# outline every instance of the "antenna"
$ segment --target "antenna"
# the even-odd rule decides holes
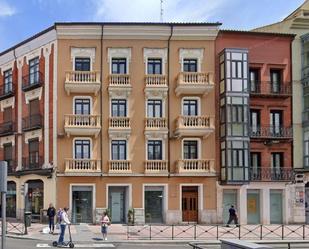
[[[160,22],[163,22],[163,0],[160,0]]]

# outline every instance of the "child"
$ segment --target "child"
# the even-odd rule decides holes
[[[103,240],[107,240],[107,229],[110,224],[110,220],[108,216],[107,217],[107,212],[103,212],[103,213],[101,221],[101,231],[103,236]]]

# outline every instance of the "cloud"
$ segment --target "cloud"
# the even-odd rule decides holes
[[[94,8],[94,14],[93,21],[131,21],[156,22],[160,21],[160,0],[92,0]],[[186,22],[195,21],[193,22],[202,21],[218,21],[216,20],[208,20],[216,15],[216,11],[223,7],[229,0],[163,0],[163,21],[168,22]]]
[[[12,16],[13,15],[16,13],[16,9],[12,6],[10,6],[7,2],[3,1],[0,1],[0,17]]]

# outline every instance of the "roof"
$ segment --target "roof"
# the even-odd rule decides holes
[[[259,35],[263,35],[276,36],[289,37],[293,38],[297,35],[295,34],[287,33],[283,33],[267,32],[255,31],[237,30],[221,29],[223,30],[219,30],[219,34],[222,33],[238,33],[242,34]]]
[[[295,16],[295,14],[301,10],[309,10],[309,0],[305,0],[304,3],[291,13],[285,18],[282,20],[286,20],[291,18]]]

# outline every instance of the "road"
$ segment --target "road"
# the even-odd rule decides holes
[[[168,243],[164,244],[144,243],[134,243],[136,244],[128,243],[123,243],[119,244],[111,243],[108,242],[104,243],[100,242],[102,243],[94,243],[82,244],[80,243],[76,244],[75,248],[94,249],[100,248],[109,249],[190,249],[191,247],[185,244],[174,244]],[[52,248],[52,247],[51,243],[36,241],[37,240],[33,240],[17,239],[7,238],[7,245],[5,249],[25,249],[48,248]]]

